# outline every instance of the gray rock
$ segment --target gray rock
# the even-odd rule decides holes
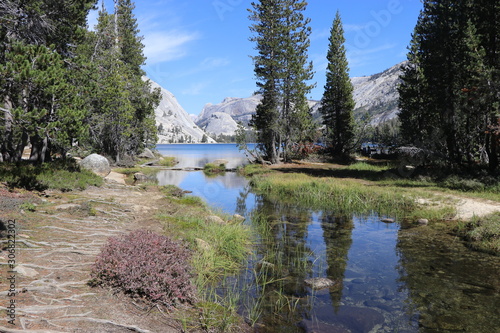
[[[226,223],[223,219],[218,216],[214,215],[207,217],[207,222],[212,223],[222,224],[226,224]]]
[[[96,174],[102,177],[106,177],[111,171],[110,165],[108,160],[104,157],[100,155],[96,154],[91,154],[85,158],[81,161],[80,166],[86,169],[90,170]]]
[[[393,219],[389,218],[388,218],[381,219],[381,222],[388,223],[393,223],[396,221]]]
[[[245,217],[242,216],[238,214],[234,214],[233,217],[233,219],[237,221],[241,221],[245,220]]]
[[[134,180],[137,181],[147,181],[148,179],[148,177],[144,174],[139,172],[134,174]]]
[[[199,249],[200,249],[206,252],[207,251],[208,251],[212,248],[210,244],[204,240],[199,238],[195,238],[196,243]]]
[[[140,158],[144,158],[153,159],[155,158],[155,156],[150,149],[146,148],[145,148],[143,152],[137,156]]]
[[[75,209],[79,209],[82,207],[78,204],[71,204],[67,203],[69,204],[62,204],[55,207],[56,210],[68,210]]]
[[[312,279],[307,279],[304,281],[306,285],[312,288],[313,289],[318,290],[332,287],[336,285],[334,281],[327,278],[310,278]]]
[[[426,219],[420,218],[422,219],[418,219],[417,222],[419,225],[428,225],[429,222],[428,219]]]

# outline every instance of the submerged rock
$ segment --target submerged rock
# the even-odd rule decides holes
[[[310,287],[315,290],[318,290],[332,287],[336,285],[336,282],[330,279],[326,278],[310,278],[312,279],[307,279],[304,281],[306,285]]]
[[[103,156],[96,154],[91,154],[82,160],[80,164],[81,166],[82,167],[93,172],[98,175],[102,177],[106,177],[111,171],[110,164],[109,166],[109,161]]]

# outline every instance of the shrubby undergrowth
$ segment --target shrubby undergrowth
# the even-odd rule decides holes
[[[137,230],[120,237],[111,237],[103,248],[92,269],[90,285],[110,286],[133,296],[143,298],[144,300],[162,304],[166,306],[173,306],[182,302],[193,302],[195,298],[195,289],[191,282],[190,252],[183,246],[165,236],[156,234],[150,231]]]

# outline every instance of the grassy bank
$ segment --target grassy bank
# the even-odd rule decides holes
[[[276,167],[272,170],[257,166],[249,166],[241,173],[253,176],[250,182],[256,191],[266,195],[273,200],[285,201],[314,209],[335,211],[339,214],[368,214],[374,211],[381,215],[393,216],[400,220],[413,223],[420,219],[428,219],[430,227],[453,233],[463,238],[471,248],[495,254],[500,254],[500,213],[470,221],[461,221],[454,219],[456,215],[455,202],[448,196],[465,197],[500,201],[500,195],[497,182],[487,177],[475,179],[471,178],[459,178],[455,175],[442,176],[434,178],[418,174],[413,170],[401,170],[392,163],[375,164],[357,163],[349,166],[319,166],[310,165],[298,167]],[[415,172],[413,177],[404,178],[400,175],[406,173]]]
[[[237,291],[222,296],[216,292],[224,278],[235,274],[242,268],[249,253],[251,242],[251,230],[246,226],[242,224],[243,219],[219,213],[215,214],[207,207],[199,197],[185,196],[182,190],[173,185],[159,187],[171,203],[162,209],[156,216],[162,223],[166,234],[173,238],[182,239],[188,243],[193,251],[192,263],[195,273],[195,278],[194,282],[199,292],[198,313],[182,313],[180,319],[188,332],[190,328],[203,327],[208,331],[217,331],[224,332],[241,331],[242,319],[237,312]]]
[[[370,187],[356,180],[343,180],[325,177],[319,178],[303,174],[290,174],[275,173],[267,175],[259,175],[252,178],[251,184],[257,192],[265,194],[273,198],[320,210],[332,210],[341,214],[356,213],[369,213],[374,210],[383,213],[400,215],[416,208],[415,201],[400,191],[396,192],[387,190],[383,188]]]

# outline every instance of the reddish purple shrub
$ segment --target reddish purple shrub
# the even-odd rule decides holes
[[[119,237],[111,237],[103,248],[94,265],[91,272],[92,284],[108,286],[122,290],[131,295],[145,298],[151,301],[169,306],[179,302],[190,302],[194,300],[195,294],[195,289],[191,283],[191,275],[189,262],[190,254],[188,250],[180,244],[171,240],[167,237],[156,234],[150,231],[137,230]]]

